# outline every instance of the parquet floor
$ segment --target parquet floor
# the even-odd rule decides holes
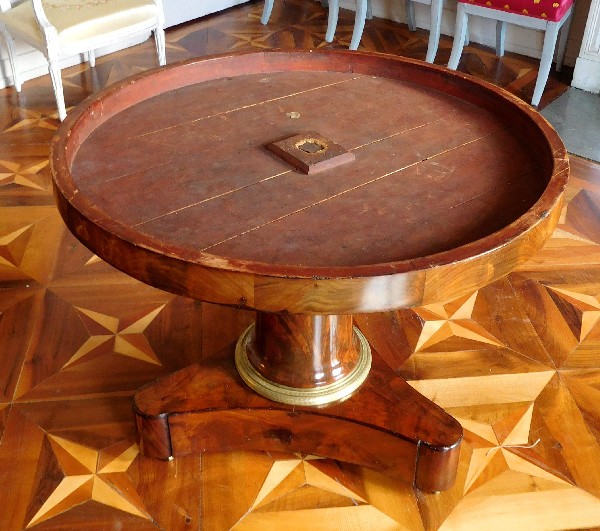
[[[230,356],[237,337],[253,318],[249,313],[191,301],[147,287],[112,269],[79,244],[64,226],[53,202],[47,156],[50,140],[58,124],[47,77],[28,82],[19,96],[10,88],[0,92],[0,480],[0,530],[202,529],[207,531],[240,530],[535,530],[600,528],[600,166],[573,157],[571,179],[560,225],[544,249],[510,276],[459,300],[423,308],[357,317],[357,323],[391,367],[458,418],[466,431],[456,487],[439,494],[423,494],[397,479],[354,466],[308,456],[235,453],[204,455],[162,462],[142,458],[135,443],[130,397],[136,388],[195,360]],[[168,61],[225,50],[281,46],[321,46],[326,14],[316,3],[290,0],[277,3],[273,22],[264,29],[257,21],[262,5],[254,3],[168,32]],[[99,60],[95,71],[83,66],[68,69],[64,74],[68,105],[118,78],[155,65],[152,41]],[[482,48],[473,47],[463,66],[516,92],[529,90],[527,80],[535,76],[535,61],[511,55],[500,63]],[[422,58],[425,54],[427,33],[409,34],[404,26],[376,20],[368,22],[364,43],[370,48]],[[352,14],[343,11],[338,45],[348,44]],[[559,81],[551,81],[545,100],[565,89]],[[438,60],[445,62],[450,42],[443,40]]]

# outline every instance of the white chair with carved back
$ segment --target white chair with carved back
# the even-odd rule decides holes
[[[455,70],[458,66],[462,53],[468,28],[468,15],[474,15],[496,20],[496,55],[501,58],[504,54],[506,24],[510,23],[544,32],[544,38],[539,70],[531,102],[532,107],[538,106],[548,79],[554,53],[556,47],[556,70],[560,72],[565,53],[569,28],[571,24],[574,0],[458,0],[457,7],[456,27],[452,51],[448,65],[449,69]]]
[[[61,61],[66,57],[85,53],[91,66],[95,66],[95,50],[147,35],[154,31],[159,64],[166,64],[164,27],[164,15],[161,0],[27,0],[11,7],[10,0],[0,0],[0,29],[6,41],[13,77],[13,82],[17,91],[21,90],[21,77],[18,69],[13,38],[24,41],[44,54],[47,60],[56,100],[59,119],[64,120],[66,113],[61,74]]]

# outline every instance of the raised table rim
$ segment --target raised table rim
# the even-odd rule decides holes
[[[231,53],[184,61],[142,73],[119,82],[90,97],[69,114],[52,141],[50,159],[56,200],[66,224],[80,240],[102,258],[134,277],[157,287],[201,300],[268,311],[288,311],[300,313],[350,313],[382,310],[437,302],[472,291],[504,275],[533,254],[550,235],[557,222],[568,174],[568,156],[559,136],[543,117],[526,103],[504,90],[464,74],[416,60],[369,52],[298,50]],[[256,73],[290,70],[323,70],[375,75],[395,79],[410,72],[408,81],[452,95],[518,123],[521,128],[537,133],[531,140],[536,143],[540,163],[549,174],[548,185],[539,199],[526,213],[502,229],[480,239],[447,251],[403,261],[347,267],[286,266],[227,259],[207,253],[173,247],[102,216],[102,212],[77,190],[69,169],[78,147],[96,127],[130,105],[160,94],[165,85],[171,90],[206,80]],[[216,288],[206,289],[209,282],[224,280],[240,287],[224,293]],[[134,255],[138,265],[132,268],[117,256],[124,251]],[[322,293],[333,291],[341,295],[322,301]],[[275,294],[275,288],[284,289],[281,298]],[[165,275],[168,270],[174,273],[172,282]],[[454,276],[457,282],[438,282]],[[266,286],[262,297],[256,290]]]

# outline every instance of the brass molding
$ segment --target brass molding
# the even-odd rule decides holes
[[[316,388],[296,388],[276,383],[267,379],[257,371],[248,359],[246,346],[251,337],[255,325],[251,324],[242,334],[238,340],[235,353],[235,361],[238,372],[245,383],[257,393],[276,402],[293,405],[308,406],[322,406],[332,403],[339,402],[347,398],[357,390],[366,379],[370,371],[372,358],[370,345],[362,333],[357,327],[353,327],[353,331],[359,341],[359,358],[356,366],[351,373],[336,382]]]

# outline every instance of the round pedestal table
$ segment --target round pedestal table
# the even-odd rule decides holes
[[[354,325],[352,315],[442,302],[471,292],[509,273],[544,243],[557,223],[568,172],[566,152],[556,133],[535,110],[508,93],[445,68],[396,57],[361,52],[300,50],[234,54],[196,59],[131,77],[98,93],[71,112],[52,143],[51,161],[56,200],[66,224],[81,242],[108,263],[152,286],[194,299],[256,311],[256,323],[243,333],[229,361],[214,365],[199,362],[138,390],[133,400],[141,446],[146,456],[168,459],[192,452],[238,449],[303,452],[367,466],[403,477],[422,490],[437,491],[449,488],[455,479],[462,433],[460,423],[397,376]]]

